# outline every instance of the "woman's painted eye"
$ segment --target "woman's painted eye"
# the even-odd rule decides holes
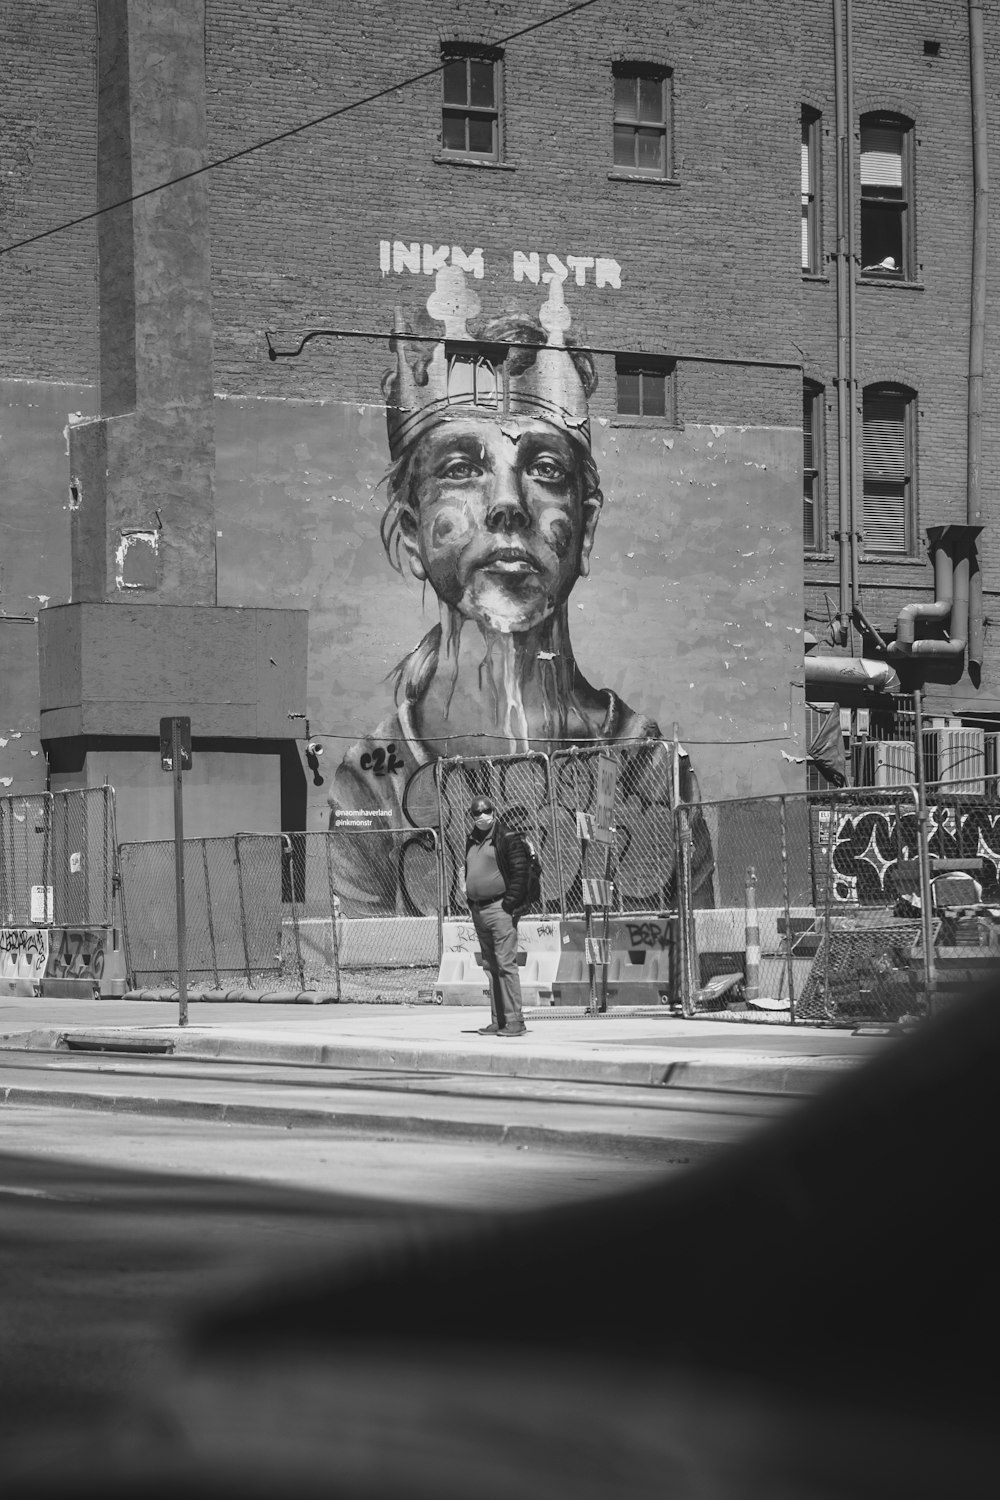
[[[453,481],[460,481],[469,479],[482,473],[482,468],[471,459],[466,457],[457,457],[444,464],[440,471],[441,477]]]
[[[567,475],[566,468],[558,461],[547,456],[540,456],[530,464],[527,471],[531,476],[549,483],[560,483],[565,482]]]

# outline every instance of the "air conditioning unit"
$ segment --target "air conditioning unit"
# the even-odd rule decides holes
[[[867,744],[864,751],[863,782],[867,786],[885,787],[916,784],[916,762],[914,745],[908,741],[874,741]]]
[[[983,796],[985,792],[985,735],[982,729],[956,728],[942,728],[933,732],[937,741],[938,779],[941,788],[951,792]]]
[[[1000,797],[1000,734],[994,733],[986,733],[984,737],[985,761],[985,772],[988,795],[995,798]]]

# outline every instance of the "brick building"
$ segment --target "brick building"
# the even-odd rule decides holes
[[[914,686],[936,719],[1000,728],[999,553],[990,483],[1000,426],[989,357],[969,455],[969,328],[995,286],[973,258],[975,56],[990,84],[1000,32],[997,5],[797,3],[591,3],[377,0],[361,8],[312,0],[50,0],[31,7],[2,3],[0,277],[5,313],[0,499],[0,777],[7,792],[114,782],[123,837],[165,832],[170,808],[155,739],[160,714],[191,713],[197,751],[187,790],[191,833],[325,826],[330,795],[418,820],[418,776],[444,748],[512,750],[678,728],[709,797],[803,786],[807,697],[850,709],[852,729],[901,739]],[[579,464],[583,430],[604,503],[569,521],[558,582],[512,544],[494,565],[475,639],[482,692],[463,695],[460,644],[444,732],[428,705],[473,606],[451,598],[427,554],[442,538],[423,537],[415,503],[390,501],[386,401],[424,432],[439,370],[441,403],[558,408],[559,440]],[[530,477],[551,493],[559,468],[543,453]],[[525,374],[512,362],[525,338],[544,349]],[[990,88],[980,145],[997,129]],[[590,351],[590,375],[566,351],[573,343]],[[970,47],[970,17],[984,20],[985,42]]]

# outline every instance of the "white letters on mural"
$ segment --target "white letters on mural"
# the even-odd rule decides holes
[[[510,269],[515,283],[547,284],[572,278],[580,288],[592,283],[598,288],[621,289],[622,271],[620,263],[609,257],[546,253],[544,260],[538,251],[513,250]],[[480,281],[485,275],[485,255],[481,246],[467,252],[461,246],[382,239],[379,243],[379,264],[382,275],[422,274],[431,278],[448,265],[461,269]]]

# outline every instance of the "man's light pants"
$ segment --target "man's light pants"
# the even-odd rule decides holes
[[[516,1029],[523,1025],[521,992],[517,956],[517,929],[512,919],[498,899],[487,906],[471,908],[471,915],[482,953],[482,963],[489,977],[492,1020],[500,1030],[510,1026]]]

